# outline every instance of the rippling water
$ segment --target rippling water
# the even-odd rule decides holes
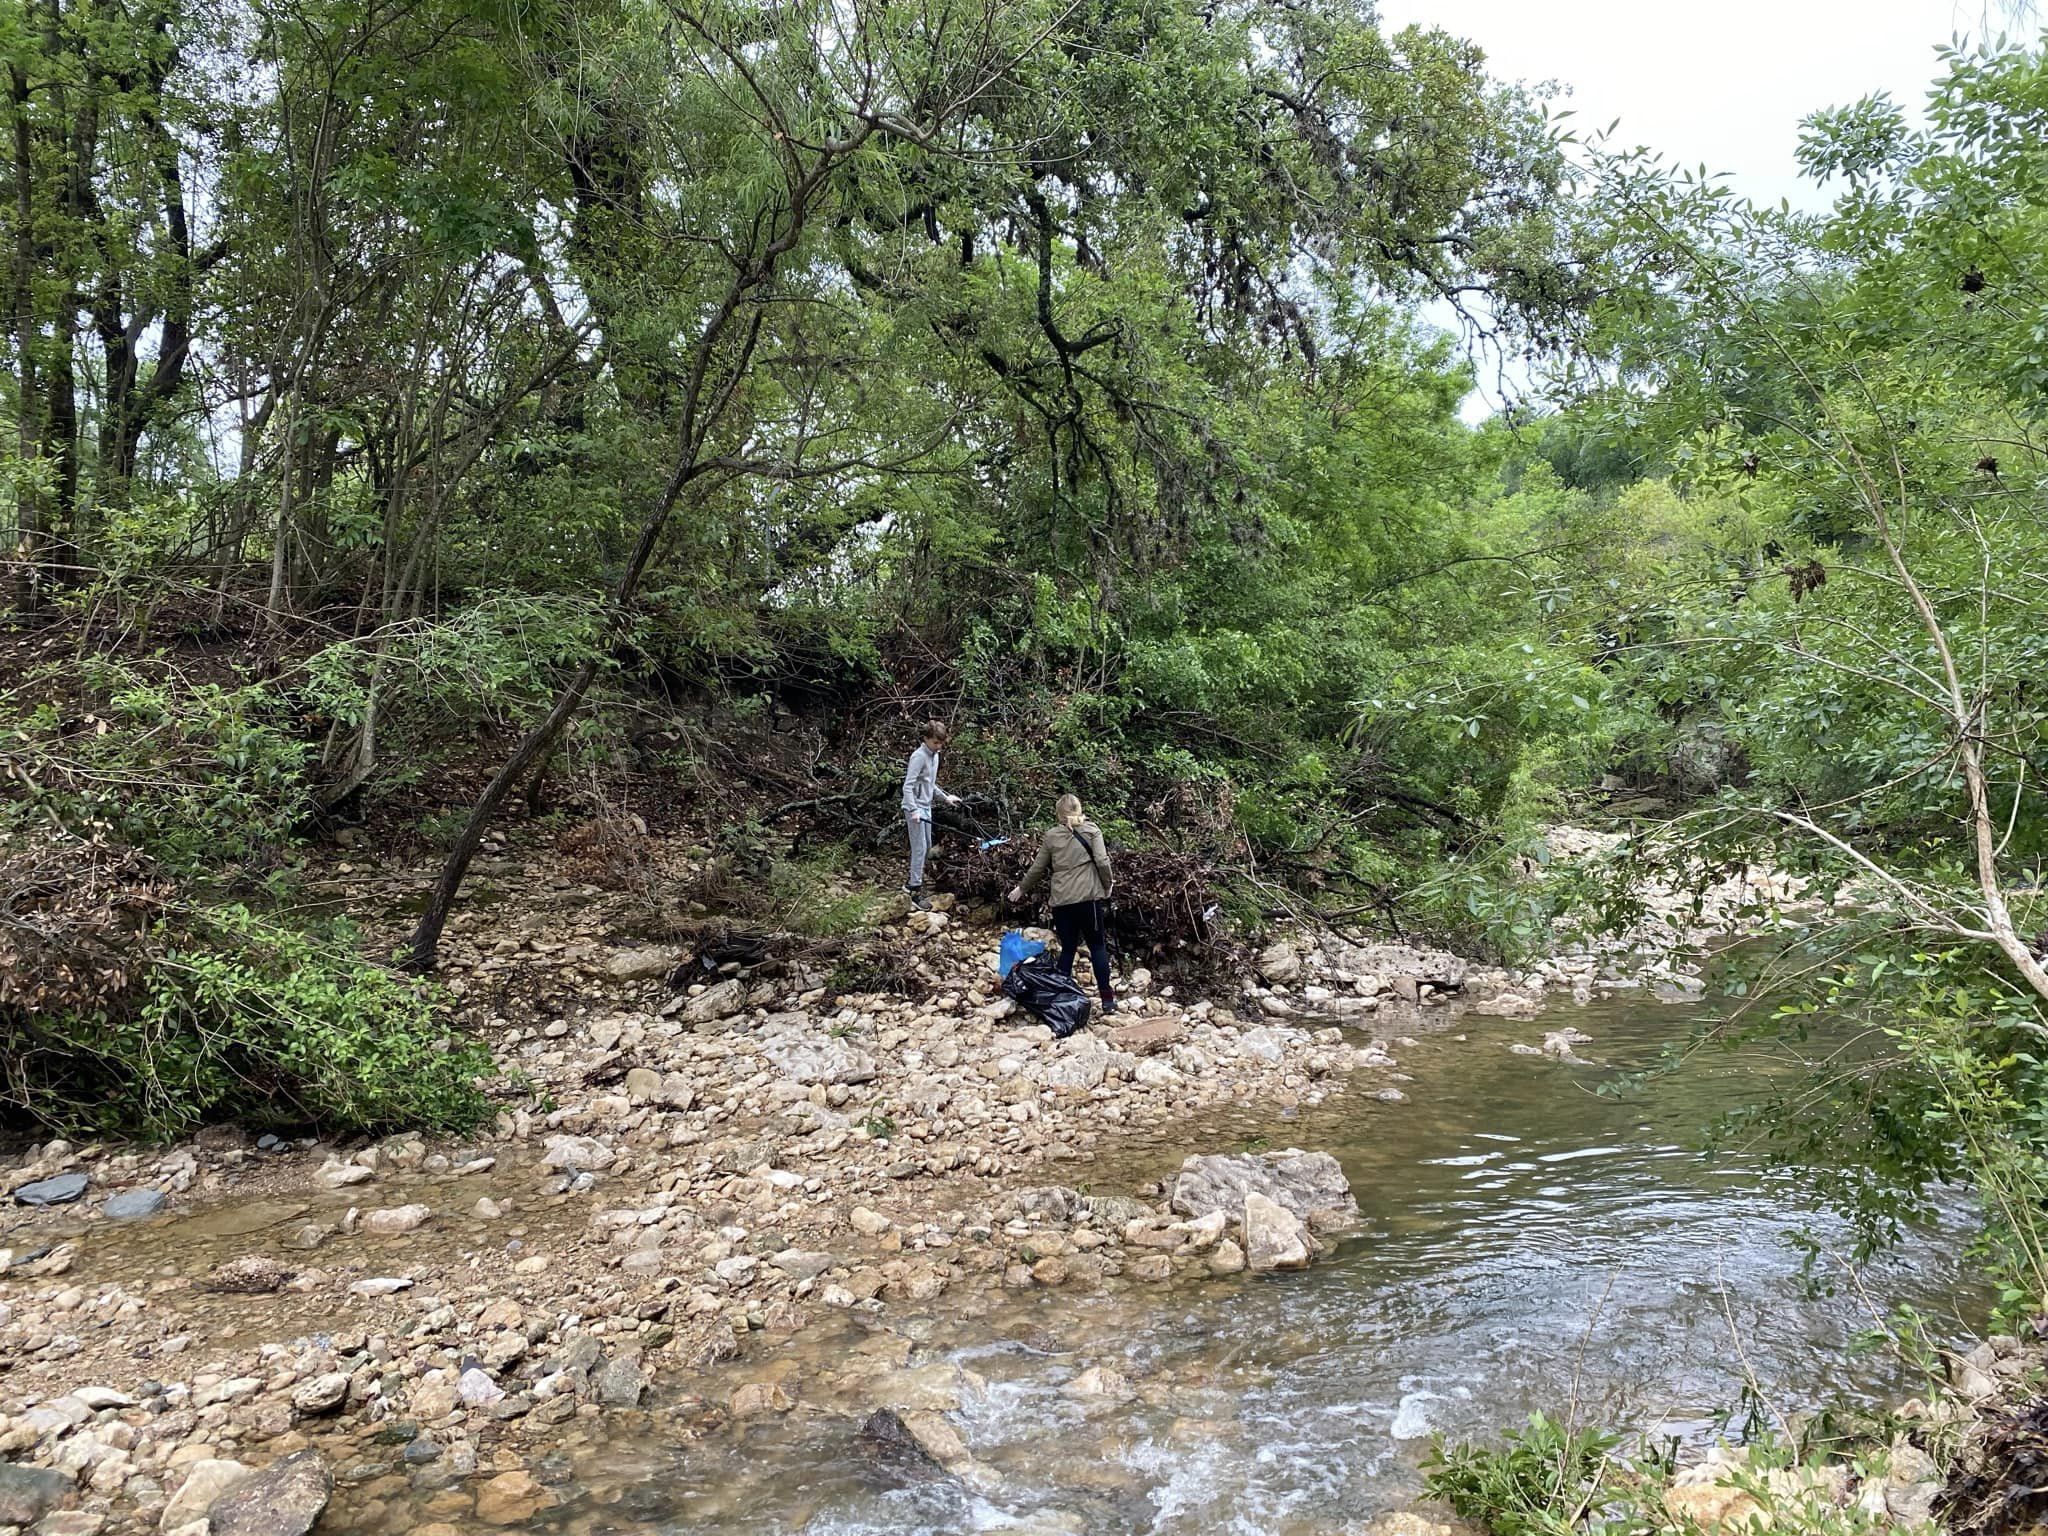
[[[1982,1320],[1985,1300],[1961,1267],[1961,1215],[1856,1278],[1828,1256],[1848,1235],[1814,1207],[1798,1174],[1768,1174],[1741,1154],[1711,1159],[1698,1151],[1706,1125],[1799,1067],[1761,1048],[1701,1052],[1636,1092],[1603,1096],[1599,1088],[1654,1063],[1691,1028],[1688,1010],[1626,999],[1524,1023],[1473,1019],[1400,1052],[1410,1101],[1329,1106],[1277,1127],[1247,1112],[1130,1156],[1121,1170],[1134,1181],[1166,1175],[1185,1151],[1241,1148],[1253,1131],[1339,1155],[1363,1204],[1363,1224],[1310,1273],[1097,1294],[1040,1292],[920,1327],[913,1362],[954,1362],[980,1380],[956,1418],[988,1476],[980,1488],[879,1459],[857,1436],[864,1403],[848,1352],[876,1344],[854,1319],[803,1335],[803,1407],[788,1417],[690,1443],[611,1444],[577,1459],[585,1491],[550,1519],[579,1530],[743,1533],[1232,1532],[1261,1536],[1335,1530],[1413,1500],[1432,1434],[1485,1435],[1539,1408],[1663,1434],[1711,1435],[1739,1405],[1747,1376],[1775,1411],[1890,1398],[1911,1387],[1895,1361],[1847,1348],[1875,1308],[1909,1300],[1963,1331]],[[1103,1364],[1121,1370],[1139,1391],[1133,1402],[1085,1406],[1062,1390],[1080,1371]],[[1507,1048],[1569,1021],[1588,1034],[1581,1065],[1517,1055]],[[1823,1245],[1818,1275],[1807,1273],[1795,1235]]]

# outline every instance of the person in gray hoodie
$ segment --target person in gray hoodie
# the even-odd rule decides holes
[[[906,891],[917,910],[929,910],[930,904],[923,891],[924,872],[931,841],[932,806],[935,799],[954,806],[960,799],[938,787],[937,776],[941,751],[950,737],[945,724],[933,719],[924,725],[921,743],[910,756],[903,781],[902,804],[908,831],[910,850]]]
[[[1061,946],[1058,965],[1061,974],[1071,977],[1077,949],[1086,942],[1105,1014],[1117,1012],[1106,935],[1106,908],[1112,885],[1112,870],[1100,829],[1088,819],[1077,796],[1067,793],[1058,801],[1056,823],[1044,834],[1036,858],[1019,884],[1008,893],[1011,904],[1018,904],[1050,874],[1051,917]]]

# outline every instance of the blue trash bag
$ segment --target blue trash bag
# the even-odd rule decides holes
[[[1006,979],[1013,967],[1021,960],[1042,955],[1047,951],[1044,942],[1028,939],[1021,930],[1010,930],[1005,933],[1001,942],[999,965],[999,976]]]

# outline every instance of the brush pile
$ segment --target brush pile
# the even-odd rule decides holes
[[[1974,1536],[2001,1536],[2038,1529],[2048,1518],[2048,1397],[2038,1397],[2014,1407],[1986,1428],[1935,1503],[1935,1514],[1949,1531]]]
[[[1110,907],[1109,937],[1112,950],[1121,965],[1143,965],[1180,974],[1212,974],[1239,966],[1245,956],[1226,931],[1211,884],[1213,867],[1195,854],[1146,850],[1111,850],[1116,879]],[[1035,839],[949,852],[937,874],[938,888],[953,891],[963,902],[998,907],[1020,921],[1033,914],[1005,906],[1005,894],[1021,879],[1036,853]],[[1036,899],[1036,919],[1047,920],[1042,888]]]

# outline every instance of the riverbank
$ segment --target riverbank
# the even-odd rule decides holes
[[[1272,1124],[1344,1092],[1400,1098],[1404,1043],[1474,1007],[1531,1008],[1543,976],[1476,969],[1440,952],[1326,936],[1274,945],[1227,1002],[1134,976],[1125,1013],[1066,1043],[1015,1015],[994,988],[996,930],[950,911],[892,917],[930,994],[917,1004],[875,993],[834,999],[803,967],[668,986],[678,955],[615,935],[605,896],[518,867],[507,851],[498,880],[533,879],[534,902],[473,912],[450,945],[451,985],[470,1001],[517,1095],[492,1134],[449,1146],[401,1137],[372,1146],[256,1145],[220,1132],[162,1154],[46,1144],[7,1186],[84,1173],[87,1191],[76,1203],[12,1213],[0,1297],[0,1355],[8,1359],[0,1453],[71,1480],[36,1496],[78,1506],[49,1531],[174,1527],[210,1484],[309,1449],[349,1487],[357,1517],[395,1499],[465,1523],[520,1524],[552,1500],[529,1466],[579,1423],[700,1396],[703,1432],[788,1412],[804,1389],[763,1371],[805,1331],[854,1323],[900,1341],[985,1294],[1160,1288],[1238,1271],[1251,1260],[1231,1234],[1174,1220],[1153,1188],[1095,1189],[1089,1175],[1132,1138],[1240,1105]],[[893,1387],[865,1400],[895,1409]]]

